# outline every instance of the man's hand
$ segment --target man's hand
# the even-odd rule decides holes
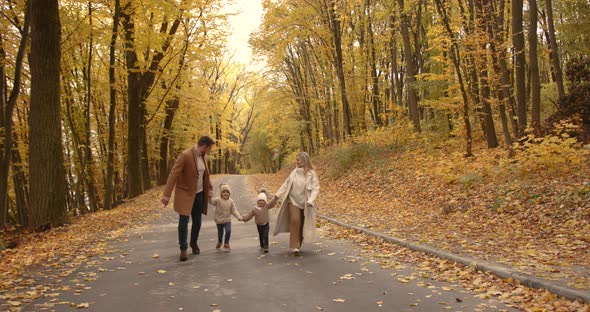
[[[164,206],[165,208],[168,205],[169,201],[170,198],[168,197],[162,197],[161,202]]]

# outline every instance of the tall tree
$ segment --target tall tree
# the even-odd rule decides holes
[[[443,24],[451,42],[450,56],[453,63],[458,82],[460,88],[463,101],[463,111],[462,111],[466,134],[466,148],[465,157],[469,157],[473,156],[472,151],[472,141],[471,124],[469,116],[469,100],[464,81],[463,75],[461,71],[461,53],[457,41],[455,40],[453,32],[450,25],[450,20],[444,0],[435,0],[437,10],[442,20]]]
[[[414,87],[415,80],[418,73],[418,66],[416,56],[413,50],[410,39],[410,24],[408,15],[404,0],[397,0],[400,14],[400,27],[403,44],[403,52],[406,69],[405,83],[406,91],[406,100],[409,111],[410,118],[416,132],[421,132],[420,119],[418,108],[418,94]]]
[[[353,130],[351,123],[352,116],[347,94],[346,82],[344,72],[342,44],[342,35],[340,19],[336,11],[336,4],[335,0],[329,0],[327,1],[323,1],[323,9],[327,14],[328,25],[332,35],[333,45],[335,52],[334,59],[337,76],[340,88],[340,95],[342,103],[343,123],[344,131],[346,136],[350,136]]]
[[[60,91],[61,29],[58,0],[48,0],[44,1],[31,1],[31,55],[30,59],[31,75],[31,98],[29,124],[30,134],[30,156],[29,160],[30,182],[29,202],[30,206],[30,225],[34,227],[47,224],[61,224],[66,219],[65,174],[63,159],[62,138],[60,122]]]
[[[527,126],[527,114],[526,91],[526,66],[525,43],[523,25],[523,0],[512,0],[512,33],[514,53],[514,71],[515,73],[514,80],[516,88],[516,99],[518,123],[518,130],[517,132],[519,137],[523,136]]]
[[[481,100],[484,124],[484,131],[486,138],[488,148],[494,148],[498,146],[498,142],[490,103],[491,95],[487,62],[483,62],[480,60],[475,60],[478,71],[481,88]],[[476,0],[475,3],[478,19],[477,20],[479,32],[478,37],[480,40],[479,46],[483,60],[487,60],[487,52],[490,40],[485,40],[487,32],[488,21],[490,17],[484,9],[484,0]]]
[[[4,48],[4,42],[2,34],[0,34],[0,128],[4,138],[0,145],[2,147],[0,150],[0,226],[5,224],[8,211],[8,185],[9,171],[12,155],[11,150],[13,147],[12,133],[13,129],[13,113],[20,93],[21,85],[23,62],[29,37],[30,17],[28,7],[29,5],[27,0],[25,7],[24,25],[18,25],[17,21],[12,21],[18,26],[21,37],[14,67],[14,76],[10,95],[6,94],[7,90],[5,66],[6,62],[6,54]]]
[[[560,99],[565,96],[565,91],[563,79],[563,75],[562,70],[560,64],[559,52],[559,48],[557,44],[554,21],[553,13],[552,0],[545,0],[545,6],[549,40],[550,48],[550,56],[558,92],[558,96]]]
[[[146,101],[150,91],[156,79],[156,74],[161,73],[162,68],[160,64],[171,45],[172,40],[180,23],[180,16],[176,16],[171,26],[165,19],[160,28],[160,32],[164,37],[161,46],[157,48],[147,63],[147,68],[142,68],[139,63],[139,58],[135,42],[136,38],[135,23],[135,4],[130,1],[120,13],[125,31],[126,61],[128,72],[128,161],[127,169],[128,191],[129,198],[142,194],[144,190],[150,188],[147,161],[147,147],[145,123],[146,111]]]
[[[115,0],[113,23],[110,43],[109,48],[109,99],[110,103],[109,107],[108,130],[107,170],[107,174],[105,183],[104,206],[106,210],[112,209],[114,194],[114,183],[113,179],[114,171],[115,127],[116,103],[116,89],[115,85],[116,81],[115,70],[115,65],[116,61],[115,57],[120,15],[120,0]]]
[[[537,37],[537,24],[538,20],[537,9],[537,0],[529,0],[529,31],[528,35],[529,41],[529,70],[531,82],[530,89],[531,87],[531,125],[536,135],[541,136],[541,126],[540,95],[541,87],[540,82],[537,49],[538,40]]]
[[[506,106],[512,106],[506,104],[514,101],[510,86],[509,75],[506,63],[506,54],[505,49],[497,48],[505,43],[505,39],[503,27],[504,21],[504,12],[505,4],[504,0],[495,0],[491,1],[484,1],[484,7],[486,14],[488,39],[492,63],[492,68],[496,78],[491,80],[496,92],[496,96],[499,101],[498,107],[502,126],[502,130],[505,142],[507,146],[511,146],[513,141],[512,136],[510,132],[508,119],[506,113]]]

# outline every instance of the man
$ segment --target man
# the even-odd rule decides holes
[[[215,143],[211,137],[207,136],[201,137],[196,145],[182,152],[178,157],[169,175],[161,202],[166,207],[169,202],[172,191],[175,188],[174,209],[179,214],[178,233],[180,249],[180,261],[186,261],[188,258],[187,250],[188,246],[187,242],[188,222],[192,216],[192,223],[190,239],[190,244],[193,254],[199,254],[200,252],[197,242],[201,226],[201,214],[207,214],[208,201],[212,194],[212,186],[210,181],[209,172],[206,155],[210,152]]]

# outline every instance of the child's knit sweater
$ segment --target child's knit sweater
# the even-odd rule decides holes
[[[231,222],[231,215],[234,215],[238,219],[242,218],[236,208],[234,201],[230,198],[226,200],[220,197],[216,197],[211,200],[210,204],[215,205],[214,220],[217,224],[223,224]]]
[[[269,214],[268,209],[273,207],[271,207],[267,204],[266,206],[260,207],[257,206],[251,209],[248,213],[243,216],[243,221],[249,221],[253,216],[255,219],[255,223],[259,225],[263,225],[268,223],[269,221]]]

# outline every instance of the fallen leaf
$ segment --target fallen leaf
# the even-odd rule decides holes
[[[18,307],[21,306],[21,302],[17,301],[8,301],[9,304],[14,307]]]
[[[346,301],[346,299],[338,298],[337,299],[333,299],[333,303],[334,302],[342,303]]]

